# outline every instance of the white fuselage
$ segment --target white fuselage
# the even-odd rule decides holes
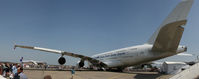
[[[92,56],[94,58],[101,61],[106,64],[109,68],[116,67],[122,67],[131,66],[139,64],[145,63],[156,60],[170,56],[175,55],[182,52],[186,51],[187,48],[184,46],[179,46],[177,50],[177,52],[155,52],[151,51],[153,46],[154,45],[147,44],[143,44],[145,45],[141,45],[129,47],[116,50],[115,50],[108,52],[103,53]]]

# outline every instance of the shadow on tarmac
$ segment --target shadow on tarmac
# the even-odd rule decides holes
[[[136,79],[155,79],[161,76],[163,75],[161,74],[152,74],[146,73],[148,74],[142,73],[136,73],[137,75],[133,78]]]

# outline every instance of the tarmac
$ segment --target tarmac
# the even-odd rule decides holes
[[[114,72],[98,71],[76,71],[74,76],[73,79],[167,79],[171,77],[173,75],[167,75],[159,74],[156,72],[133,72],[129,73],[121,72]],[[27,76],[30,79],[43,79],[44,76],[49,75],[53,78],[51,79],[71,79],[71,75],[72,76],[70,71],[50,71],[34,70],[24,70],[24,72]]]

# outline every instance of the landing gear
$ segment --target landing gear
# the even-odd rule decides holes
[[[106,71],[106,69],[102,67],[103,68],[99,68],[96,70],[101,71]]]
[[[117,70],[117,72],[123,72],[124,68],[122,67],[118,67]]]

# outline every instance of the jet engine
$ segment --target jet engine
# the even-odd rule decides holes
[[[58,63],[61,65],[65,64],[66,63],[66,59],[62,56],[58,59]]]
[[[77,65],[78,65],[79,69],[80,68],[84,66],[84,60],[80,60]]]

